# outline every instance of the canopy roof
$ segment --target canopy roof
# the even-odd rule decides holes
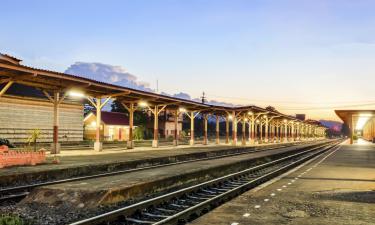
[[[357,110],[335,110],[336,115],[345,123],[349,125],[350,126],[354,125],[355,128],[357,123],[360,117],[371,117],[375,116],[375,110],[363,110],[359,109]]]
[[[134,102],[145,101],[151,105],[167,105],[169,109],[183,107],[189,110],[196,110],[225,115],[230,111],[241,112],[250,111],[255,113],[264,112],[271,116],[279,116],[284,119],[297,120],[295,117],[289,116],[276,111],[272,111],[253,105],[237,107],[219,106],[209,104],[205,104],[190,100],[178,98],[130,88],[98,81],[70,74],[63,73],[42,69],[34,68],[20,64],[21,60],[5,54],[0,54],[0,85],[10,81],[17,83],[42,89],[48,91],[54,91],[56,90],[64,92],[71,90],[76,90],[85,93],[85,95],[97,98],[112,97],[124,102]]]

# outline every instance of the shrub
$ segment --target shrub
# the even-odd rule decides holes
[[[40,136],[41,135],[41,131],[39,129],[35,129],[31,131],[30,134],[29,138],[27,140],[28,145],[30,146],[32,142],[34,145],[34,151],[36,151],[36,144],[37,140]]]
[[[19,216],[11,215],[1,215],[0,218],[0,225],[31,225],[31,223],[23,221]]]

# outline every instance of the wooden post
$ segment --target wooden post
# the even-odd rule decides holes
[[[232,145],[235,146],[237,145],[237,120],[235,111],[233,111],[232,114]]]
[[[194,144],[194,111],[190,112],[191,125],[190,134],[191,138],[190,136],[190,145],[193,146]]]
[[[58,140],[58,136],[59,120],[59,108],[60,94],[58,91],[54,91],[53,108],[54,108],[53,113],[53,146],[51,150],[52,155],[53,154],[56,154],[60,153],[60,144]]]
[[[207,125],[208,121],[208,115],[206,114],[203,115],[204,123],[204,137],[203,144],[206,145],[208,144],[208,123]]]
[[[102,151],[102,144],[100,139],[100,135],[101,119],[101,98],[97,98],[96,101],[96,140],[94,144],[94,150],[97,151]]]
[[[284,142],[288,142],[288,124],[286,121],[285,123],[284,138]]]
[[[227,115],[226,120],[226,138],[225,143],[228,144],[229,144],[229,119]]]
[[[245,112],[242,119],[242,145],[245,146],[246,146],[246,117]]]
[[[268,135],[269,131],[269,127],[268,118],[269,117],[265,116],[265,138],[264,142],[267,143],[268,143],[269,133]]]
[[[134,110],[135,112],[134,103],[132,102],[128,104],[130,105],[126,105],[126,104],[121,102],[121,103],[126,110],[128,111],[129,115],[129,135],[127,143],[127,148],[129,149],[133,149],[134,147],[133,135],[134,123]]]
[[[157,148],[158,146],[158,138],[159,134],[158,123],[158,118],[159,112],[158,114],[159,110],[158,105],[155,105],[154,108],[154,114],[153,112],[154,116],[154,135],[153,135],[154,137],[152,143],[152,147]]]
[[[216,144],[220,144],[220,126],[219,128],[220,124],[220,119],[218,118],[220,118],[217,114],[216,116]]]
[[[133,135],[134,123],[134,103],[130,103],[129,112],[129,135],[127,144],[127,148],[129,149],[133,149],[134,147]]]
[[[179,113],[178,109],[176,109],[174,115],[175,119],[174,117],[174,139],[173,144],[176,146],[178,146],[178,121]]]

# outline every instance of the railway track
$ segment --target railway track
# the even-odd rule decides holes
[[[216,159],[241,155],[253,153],[261,151],[279,149],[279,148],[290,147],[298,145],[298,144],[289,145],[282,145],[269,148],[265,147],[255,148],[254,150],[229,154],[220,155],[216,156],[200,158],[200,159],[185,160],[176,162],[159,164],[155,165],[135,168],[102,173],[92,175],[82,176],[64,179],[41,182],[33,184],[19,186],[0,189],[0,204],[7,201],[11,201],[16,202],[27,196],[32,189],[41,186],[57,184],[69,182],[85,180],[87,179],[98,178],[107,176],[111,176],[138,171],[163,167],[168,166],[180,164],[207,160]]]
[[[331,149],[334,149],[338,142],[327,144],[322,146],[314,147],[304,151],[247,169],[218,178],[196,185],[185,188],[160,196],[143,201],[83,220],[72,223],[69,225],[78,225],[105,224],[109,225],[116,224],[133,225],[144,224],[152,224],[156,225],[163,224],[182,224],[192,220],[200,215],[237,196],[248,190],[257,186],[309,160],[314,158]]]

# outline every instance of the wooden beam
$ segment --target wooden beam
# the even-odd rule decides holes
[[[7,91],[14,82],[13,81],[9,81],[1,90],[0,93],[0,97]]]

